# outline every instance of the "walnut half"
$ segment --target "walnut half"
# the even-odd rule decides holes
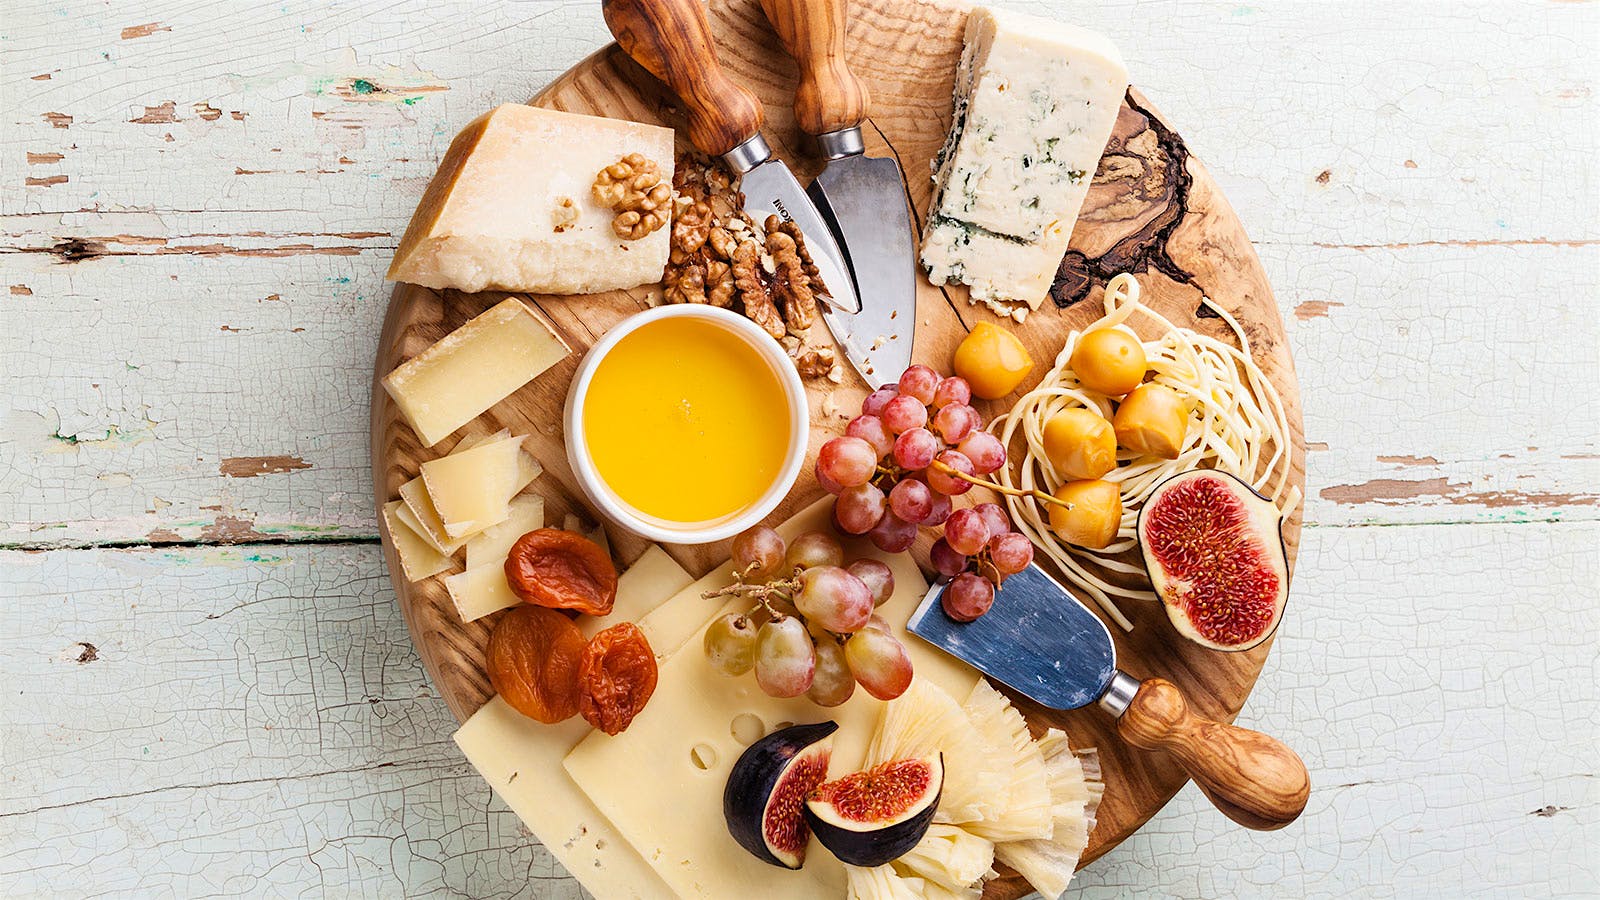
[[[618,236],[628,240],[640,239],[666,225],[672,213],[672,186],[661,179],[657,164],[637,153],[630,153],[597,173],[591,192],[597,202],[612,209],[616,214],[613,220],[613,229]]]

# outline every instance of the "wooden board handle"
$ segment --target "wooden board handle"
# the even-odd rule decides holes
[[[643,67],[668,85],[687,107],[690,141],[703,152],[719,156],[760,132],[763,121],[762,107],[753,93],[732,81],[723,71],[715,53],[705,12],[700,0],[602,0],[602,14],[610,30],[623,50]]]
[[[844,56],[845,0],[761,0],[762,9],[788,51],[799,64],[801,78],[794,103],[798,124],[808,133],[818,135],[859,125],[865,118],[869,98],[866,87],[849,69]]]
[[[1144,680],[1118,723],[1118,732],[1126,742],[1146,750],[1161,750],[1171,753],[1218,809],[1237,823],[1256,830],[1271,830],[1287,826],[1299,816],[1308,801],[1310,786],[1307,768],[1294,751],[1274,738],[1245,728],[1218,723],[1193,714],[1177,686],[1163,679],[1155,678]]]

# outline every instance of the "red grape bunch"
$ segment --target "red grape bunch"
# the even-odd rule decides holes
[[[895,591],[892,569],[880,560],[864,558],[845,565],[843,548],[833,536],[818,531],[801,534],[788,546],[772,528],[757,526],[735,537],[731,550],[736,582],[730,587],[704,593],[707,598],[738,595],[757,601],[749,612],[728,614],[711,623],[704,635],[703,649],[713,669],[734,677],[754,670],[757,683],[768,696],[786,698],[804,695],[820,706],[835,707],[850,699],[858,683],[874,697],[885,701],[899,696],[909,685],[913,675],[910,657],[885,620],[873,612]]]
[[[942,378],[927,366],[913,365],[903,373],[896,385],[881,388],[864,399],[862,413],[847,424],[844,435],[829,440],[821,447],[815,469],[818,482],[836,497],[832,519],[841,532],[866,536],[884,552],[903,552],[913,544],[919,527],[944,527],[943,535],[932,548],[933,567],[952,581],[942,597],[945,612],[957,621],[970,621],[984,614],[993,603],[995,590],[1005,577],[1025,568],[1033,559],[1033,546],[1026,536],[1013,531],[1007,513],[994,502],[956,510],[951,500],[979,484],[1000,488],[981,477],[997,470],[1006,464],[1006,449],[999,439],[983,430],[983,416],[972,406],[970,385],[960,377]]]

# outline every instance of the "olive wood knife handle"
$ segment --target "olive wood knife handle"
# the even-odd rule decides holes
[[[788,51],[800,66],[800,80],[794,106],[798,123],[808,134],[819,135],[857,126],[865,119],[869,96],[866,87],[849,69],[844,54],[845,7],[847,0],[760,0],[762,9]]]
[[[690,141],[704,153],[720,156],[760,133],[763,122],[762,106],[752,92],[732,81],[722,69],[715,52],[701,0],[602,0],[602,14],[611,32],[626,53],[657,78],[666,83],[687,107]]]
[[[1295,752],[1274,738],[1249,729],[1215,722],[1193,713],[1178,688],[1167,680],[1153,678],[1143,681],[1117,724],[1118,732],[1126,742],[1146,750],[1162,750],[1172,754],[1221,813],[1238,823],[1255,830],[1271,830],[1285,827],[1299,816],[1308,801],[1310,785],[1307,769]]]

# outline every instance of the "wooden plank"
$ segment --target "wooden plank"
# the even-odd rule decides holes
[[[372,544],[303,547],[183,548],[5,554],[0,565],[0,596],[29,599],[5,604],[0,621],[7,636],[5,734],[7,767],[30,773],[26,781],[0,784],[0,816],[33,806],[66,806],[97,797],[140,794],[200,782],[245,782],[378,766],[436,762],[451,749],[452,723],[420,668]]]
[[[1307,520],[1319,525],[1446,521],[1481,522],[1600,518],[1600,412],[1583,399],[1600,390],[1600,320],[1581,298],[1600,296],[1600,249],[1527,246],[1302,249],[1272,246],[1260,250],[1279,293],[1303,385],[1317,385],[1304,395],[1309,468]]]
[[[577,891],[456,753],[444,704],[427,690],[373,545],[266,549],[0,553],[0,596],[29,599],[0,605],[10,691],[0,710],[0,745],[9,775],[0,784],[0,895],[78,892],[285,895],[309,891],[379,895],[455,892],[477,897],[577,898]],[[1079,875],[1076,896],[1111,897],[1142,889],[1178,896],[1343,895],[1384,887],[1399,896],[1577,895],[1600,876],[1591,848],[1600,823],[1592,745],[1600,730],[1600,691],[1590,673],[1600,613],[1593,604],[1559,601],[1589,595],[1600,578],[1598,523],[1310,529],[1279,645],[1240,721],[1281,736],[1303,752],[1315,776],[1311,805],[1296,826],[1264,836],[1235,828],[1189,787],[1130,841]],[[97,659],[79,663],[80,641],[95,643]]]
[[[84,210],[296,212],[299,231],[372,232],[375,219],[405,221],[454,132],[508,91],[523,98],[604,42],[605,29],[593,4],[543,1],[491,8],[468,2],[403,4],[382,15],[299,0],[224,15],[169,0],[132,10],[80,0],[57,0],[8,10],[4,88],[7,152],[0,157],[0,208],[9,213],[48,214]],[[121,29],[153,22],[158,29],[123,37]]]
[[[390,250],[364,248],[354,256],[229,257],[137,254],[58,265],[36,254],[0,255],[30,292],[0,302],[0,359],[0,382],[10,399],[0,421],[0,543],[57,546],[109,541],[256,539],[293,540],[375,536],[365,435],[370,369],[388,289],[380,281]],[[1552,399],[1600,390],[1600,325],[1575,298],[1600,295],[1596,250],[1564,247],[1423,247],[1366,250],[1264,246],[1260,255],[1277,292],[1306,398],[1309,525],[1411,521],[1478,522],[1599,518],[1600,430],[1591,407],[1564,408]],[[217,287],[217,267],[227,267],[228,287]],[[94,341],[79,339],[86,322],[96,328]]]
[[[607,40],[597,9],[581,0],[486,7],[466,0],[400,4],[392,15],[357,17],[351,10],[300,0],[224,17],[177,2],[143,4],[137,14],[85,0],[24,4],[7,19],[6,152],[0,155],[0,210],[49,214],[84,209],[297,211],[303,231],[367,232],[375,217],[404,221],[453,132],[491,103],[523,99]],[[1436,241],[1532,241],[1600,238],[1587,201],[1600,187],[1592,165],[1600,103],[1596,64],[1583,38],[1600,26],[1593,4],[1414,4],[1381,22],[1353,17],[1338,4],[1204,2],[1064,4],[1058,0],[1015,0],[1004,5],[1070,19],[1106,32],[1123,46],[1137,82],[1219,174],[1221,185],[1257,242],[1376,244]],[[1530,191],[1543,178],[1560,189]]]
[[[387,289],[380,280],[389,254],[363,251],[354,256],[244,257],[223,263],[206,257],[138,255],[56,265],[37,254],[10,255],[13,284],[27,284],[30,294],[9,294],[0,308],[0,383],[9,399],[0,414],[0,540],[12,545],[58,546],[101,541],[140,542],[326,539],[376,535],[375,511],[368,490],[365,427],[368,379]]]
[[[150,7],[151,22],[122,26],[102,7],[62,1],[21,10],[7,44],[4,83],[11,122],[0,158],[0,253],[7,273],[0,337],[13,360],[0,377],[19,409],[8,410],[0,509],[0,544],[54,546],[113,541],[373,536],[376,522],[358,494],[366,482],[359,434],[332,426],[313,439],[294,423],[359,421],[359,352],[388,290],[375,277],[453,129],[515,85],[521,96],[604,39],[598,18],[587,4],[534,4],[526,18],[500,9],[473,16],[446,2],[363,25],[359,55],[334,50],[353,38],[346,13],[307,3],[276,6],[230,24],[233,41],[219,41],[218,24],[175,4]],[[1306,384],[1341,385],[1349,378],[1344,354],[1375,355],[1374,371],[1420,357],[1422,341],[1391,354],[1395,309],[1439,323],[1436,282],[1463,286],[1447,298],[1469,341],[1428,348],[1430,384],[1463,390],[1462,415],[1396,420],[1377,394],[1311,397],[1311,523],[1591,517],[1596,443],[1573,438],[1582,419],[1554,422],[1527,407],[1574,373],[1562,360],[1592,360],[1593,330],[1553,330],[1540,338],[1555,345],[1523,366],[1503,365],[1486,381],[1471,341],[1494,338],[1500,298],[1514,308],[1595,292],[1593,229],[1580,200],[1594,192],[1592,168],[1575,159],[1559,182],[1530,179],[1524,140],[1559,155],[1600,151],[1593,127],[1558,128],[1542,139],[1517,116],[1546,115],[1560,121],[1594,112],[1596,63],[1562,38],[1596,19],[1594,6],[1553,4],[1530,12],[1430,4],[1408,12],[1407,28],[1456,36],[1450,41],[1395,42],[1345,29],[1336,10],[1197,4],[1166,9],[1120,3],[1072,11],[1138,50],[1139,80],[1168,110],[1211,167],[1251,230],[1280,297]],[[1258,134],[1280,133],[1298,121],[1326,122],[1325,132],[1303,142],[1305,166],[1286,166],[1275,142],[1235,140],[1241,110],[1259,118]],[[1485,57],[1506,65],[1467,108],[1436,109],[1413,84],[1459,83]],[[1301,170],[1406,146],[1438,145],[1415,169],[1351,164],[1322,184]],[[247,162],[266,132],[289,158],[272,177],[214,174],[203,161]],[[356,93],[353,83],[412,69],[437,75],[452,91]],[[1226,78],[1192,70],[1186,34],[1206,33],[1230,61]],[[185,86],[178,128],[133,121],[171,85]],[[283,73],[238,54],[231,46],[270,47],[299,68]],[[60,174],[79,179],[86,193],[70,202],[50,201],[62,187],[24,184]],[[346,173],[317,174],[317,157],[354,144]],[[1375,130],[1369,110],[1390,110],[1382,149],[1362,143]],[[1406,77],[1365,78],[1374,52]],[[1354,259],[1315,243],[1386,246]],[[1499,420],[1510,397],[1526,441]],[[94,255],[164,255],[130,267]],[[1487,53],[1507,40],[1549,53]],[[424,47],[401,22],[433,22]],[[154,296],[162,316],[118,299]],[[191,377],[207,389],[178,410]],[[1510,506],[1494,480],[1511,465]],[[235,357],[251,360],[249,375],[230,372]],[[81,23],[64,45],[59,20]],[[84,322],[109,325],[82,342]],[[95,480],[73,478],[80,463],[95,470]],[[397,77],[369,84],[425,85]],[[280,179],[257,191],[252,177]]]

